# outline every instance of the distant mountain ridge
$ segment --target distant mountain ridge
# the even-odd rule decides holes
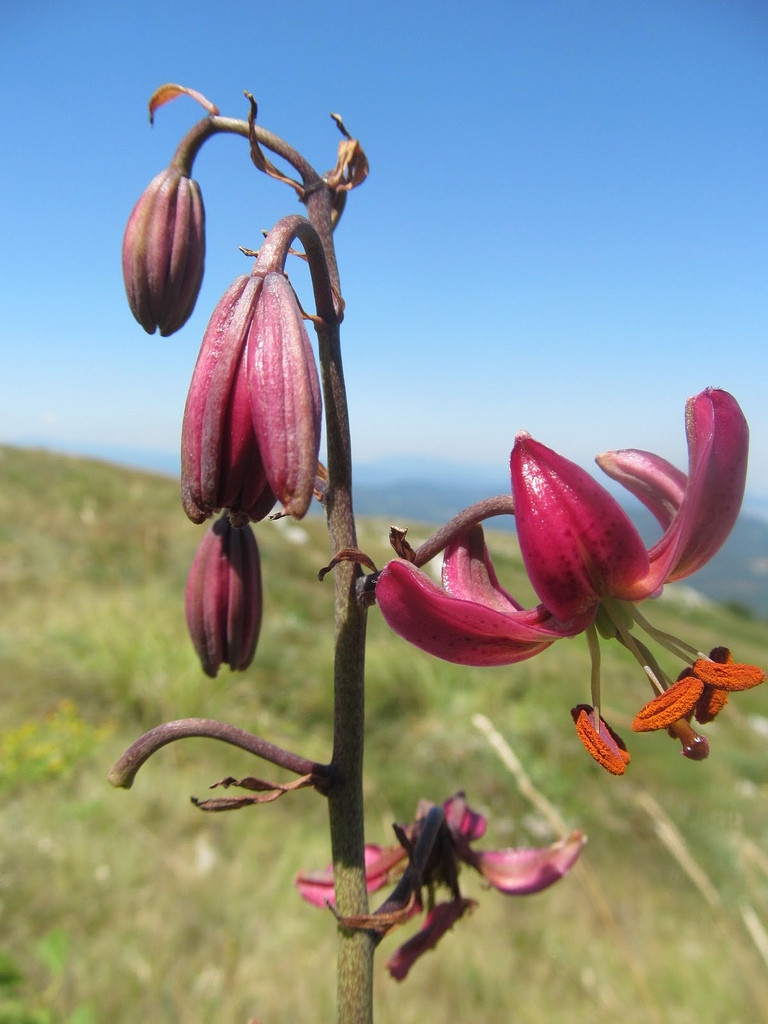
[[[387,518],[397,525],[406,527],[410,521],[440,525],[471,504],[495,494],[509,493],[509,478],[505,466],[464,463],[456,460],[398,456],[354,465],[354,498],[356,513]],[[695,575],[690,584],[695,590],[714,601],[736,605],[761,618],[768,618],[768,496],[747,493],[742,513],[730,537],[716,557]],[[78,455],[174,476],[179,475],[179,457],[175,453],[94,445],[90,446],[76,445]],[[659,529],[650,513],[617,485],[604,478],[604,483],[624,505],[644,539],[650,545],[659,535]],[[493,529],[514,530],[514,518],[500,517],[491,521]],[[36,447],[51,450],[50,444],[30,439],[19,447]]]

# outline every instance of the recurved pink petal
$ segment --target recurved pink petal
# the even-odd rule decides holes
[[[618,502],[583,469],[522,432],[516,438],[510,464],[517,530],[524,562],[533,586],[544,605],[560,620],[567,621],[597,605],[603,596],[608,595],[621,599],[629,598],[636,581],[647,575],[649,563],[647,551],[637,531]]]
[[[453,663],[480,666],[511,664],[535,656],[558,638],[575,635],[586,629],[594,617],[596,605],[567,622],[559,622],[542,606],[528,610],[515,610],[505,613],[482,604],[450,596],[434,584],[412,564],[401,560],[393,560],[382,569],[376,584],[376,598],[385,619],[394,632],[426,652]]]
[[[522,609],[521,605],[500,586],[484,538],[483,528],[479,524],[453,541],[445,549],[442,573],[443,588],[448,594],[459,599],[473,601],[504,613]]]
[[[682,504],[688,478],[684,473],[659,456],[649,452],[633,449],[606,452],[596,457],[596,461],[606,474],[621,484],[641,501],[658,520],[663,529],[667,529]]]
[[[538,892],[554,883],[570,870],[578,857],[586,840],[583,833],[577,830],[565,838],[547,847],[511,849],[496,851],[474,851],[473,865],[480,871],[486,880],[501,892],[511,895],[523,895]]]
[[[335,894],[332,864],[327,869],[308,873],[299,873],[294,883],[303,899],[313,905],[323,909],[329,904],[335,905]]]
[[[737,519],[743,498],[746,476],[749,434],[745,417],[733,396],[723,390],[710,388],[687,400],[686,409],[686,430],[688,442],[689,470],[685,492],[676,515],[663,536],[650,550],[650,568],[645,580],[640,580],[628,599],[639,600],[657,591],[662,584],[689,577],[714,556],[728,537]]]
[[[684,520],[669,580],[685,578],[709,561],[725,542],[737,519],[743,501],[748,457],[749,431],[743,412],[733,396],[720,389],[708,389],[686,402],[686,429],[688,437],[689,459],[688,487],[679,514]]]
[[[401,874],[408,854],[402,846],[384,848],[375,844],[367,844],[364,851],[366,874],[366,885],[368,892],[376,891]],[[324,909],[328,903],[335,905],[333,866],[329,865],[326,869],[314,872],[298,874],[295,883],[300,894],[307,902]]]

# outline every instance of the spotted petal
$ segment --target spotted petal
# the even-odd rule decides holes
[[[499,584],[484,538],[483,527],[477,524],[473,529],[461,535],[449,544],[445,551],[442,574],[443,587],[448,594],[459,599],[473,601],[505,613],[522,610],[522,606]]]
[[[379,575],[376,586],[376,598],[385,619],[392,630],[419,649],[450,662],[476,666],[504,665],[522,661],[539,653],[557,639],[578,634],[587,628],[596,613],[594,607],[566,622],[557,621],[543,605],[531,609],[504,612],[480,603],[451,596],[433,583],[412,564],[401,560],[394,560],[386,565]]]
[[[517,530],[524,562],[533,586],[544,605],[561,620],[566,621],[597,605],[604,596],[629,599],[637,580],[647,575],[649,563],[646,548],[626,513],[612,496],[579,466],[521,432],[516,439],[510,463]]]

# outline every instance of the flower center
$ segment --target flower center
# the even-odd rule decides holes
[[[631,726],[634,732],[644,732],[666,728],[670,735],[680,740],[683,755],[693,760],[702,760],[709,755],[709,742],[690,725],[692,717],[700,724],[711,722],[727,703],[728,693],[751,688],[765,680],[765,672],[757,666],[735,663],[726,647],[713,648],[708,656],[683,640],[652,625],[633,604],[606,597],[600,604],[594,622],[586,631],[591,660],[591,697],[593,707],[582,705],[572,711],[578,734],[589,753],[606,769],[620,775],[629,761],[625,746],[601,716],[600,638],[615,639],[633,655],[651,684],[656,695],[638,713]],[[667,675],[646,643],[633,632],[633,627],[641,629],[648,638],[687,664],[674,681]]]

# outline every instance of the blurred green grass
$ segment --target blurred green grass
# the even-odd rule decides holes
[[[184,577],[202,531],[184,520],[174,480],[40,451],[1,448],[0,453],[0,822],[0,1024],[92,1024],[96,1022],[331,1022],[334,1018],[334,924],[330,916],[302,903],[292,885],[296,871],[327,864],[329,845],[323,799],[306,790],[264,807],[207,817],[188,801],[222,776],[260,772],[251,757],[200,738],[164,748],[143,768],[131,792],[113,791],[104,780],[110,765],[135,737],[163,720],[189,716],[219,717],[320,761],[330,753],[332,581],[317,582],[316,571],[329,560],[322,521],[266,523],[257,528],[265,581],[264,625],[255,662],[246,673],[204,677],[188,641],[183,614]],[[551,839],[545,820],[525,799],[471,719],[479,711],[507,738],[533,781],[571,825],[589,834],[581,869],[542,895],[514,899],[483,891],[475,878],[462,876],[462,885],[480,903],[400,985],[389,979],[383,964],[407,930],[384,940],[376,967],[377,1021],[582,1022],[747,1022],[768,1018],[768,938],[760,929],[768,919],[768,689],[738,696],[708,731],[712,753],[707,763],[691,764],[665,735],[631,736],[628,722],[650,694],[628,656],[606,644],[603,667],[606,718],[629,740],[633,759],[626,777],[614,780],[590,760],[576,739],[568,708],[589,698],[589,664],[584,640],[562,641],[535,660],[505,669],[469,670],[431,660],[389,633],[374,607],[369,618],[366,783],[368,841],[390,843],[392,821],[410,820],[421,795],[439,802],[460,788],[490,818],[485,847],[540,843]],[[721,607],[703,607],[670,598],[645,609],[655,623],[706,649],[725,643],[740,661],[768,664],[765,624]],[[708,902],[658,836],[661,825],[647,809],[659,805],[671,820],[712,888]],[[488,533],[499,576],[520,600],[531,599],[513,536]],[[388,522],[366,519],[360,524],[360,545],[380,565],[387,558]],[[408,538],[417,542],[427,531],[414,524]]]

